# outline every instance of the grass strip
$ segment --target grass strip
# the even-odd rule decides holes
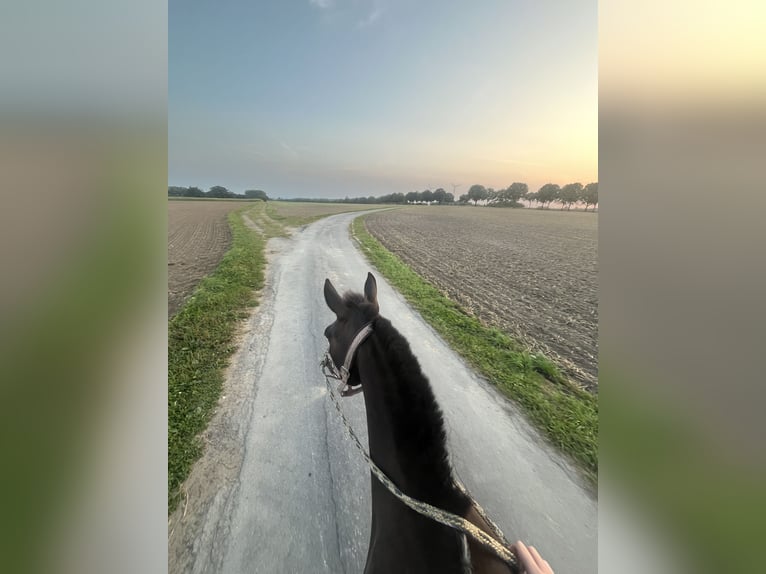
[[[288,227],[301,227],[332,214],[324,214],[300,216],[284,214],[279,213],[277,208],[273,203],[266,205],[266,215],[272,220]]]
[[[287,228],[304,225],[331,214],[297,216],[280,214],[271,202],[258,202],[232,212],[227,216],[232,233],[232,246],[213,273],[202,280],[191,297],[177,314],[170,319],[168,326],[168,511],[172,513],[180,501],[180,486],[187,477],[193,464],[202,453],[202,445],[198,435],[204,430],[213,414],[223,386],[225,369],[235,349],[233,338],[239,322],[248,315],[248,309],[256,304],[254,291],[262,287],[264,279],[266,241],[273,237],[284,237],[289,235]],[[259,227],[259,231],[248,228],[243,218],[244,214]]]
[[[177,507],[180,497],[180,485],[203,450],[198,435],[205,429],[219,398],[223,382],[223,372],[235,348],[232,341],[239,321],[247,315],[247,309],[256,304],[254,291],[263,285],[265,260],[264,249],[267,238],[245,226],[242,216],[243,209],[228,214],[228,220],[232,233],[232,246],[213,273],[203,279],[187,303],[168,323],[168,513]],[[263,209],[259,206],[252,211]]]
[[[530,353],[521,344],[498,329],[487,327],[465,311],[418,275],[398,257],[390,252],[367,231],[364,222],[365,216],[360,216],[351,223],[352,232],[367,258],[452,347],[488,380],[523,408],[532,423],[544,432],[551,442],[576,461],[591,484],[596,483],[598,466],[598,398],[570,383],[551,361],[540,355]]]

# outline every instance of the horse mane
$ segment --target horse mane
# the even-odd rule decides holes
[[[393,326],[389,320],[379,316],[374,321],[374,334],[394,379],[394,383],[385,395],[393,420],[394,441],[403,461],[407,461],[407,470],[419,479],[412,481],[410,495],[461,514],[469,506],[469,499],[455,487],[452,468],[449,459],[443,415],[433,393],[429,380],[424,374],[406,339]]]

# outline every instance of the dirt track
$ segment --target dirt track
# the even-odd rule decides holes
[[[322,285],[329,276],[340,291],[361,289],[370,265],[350,240],[348,229],[355,213],[323,219],[294,232],[290,238],[278,237],[268,241],[269,263],[259,305],[242,330],[242,340],[232,361],[216,415],[202,438],[208,447],[183,487],[188,497],[169,519],[168,572],[176,573],[309,572],[313,574],[364,571],[370,528],[370,470],[350,441],[345,427],[328,396],[318,363],[328,344],[323,330],[335,318],[322,299]],[[407,338],[432,386],[445,418],[451,457],[456,473],[508,536],[533,541],[550,562],[573,574],[594,573],[597,559],[597,503],[574,469],[527,422],[515,406],[478,378],[384,279],[378,275],[378,295],[383,315],[396,320],[395,327]],[[368,443],[365,406],[361,396],[343,403],[343,410],[364,444]]]
[[[231,244],[231,235],[226,216],[230,211],[248,206],[251,202],[237,201],[192,201],[174,200],[168,202],[168,317],[174,315],[202,278],[214,270]]]
[[[592,391],[598,391],[598,313],[597,216],[591,213],[473,207],[418,207],[371,214],[366,221],[368,230],[390,250],[398,255],[417,272],[480,319],[513,335],[552,358],[573,378]]]

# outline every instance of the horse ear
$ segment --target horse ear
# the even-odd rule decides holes
[[[377,286],[376,281],[372,273],[368,273],[368,274],[364,289],[364,293],[366,300],[374,305],[377,311],[379,311],[379,306],[377,300]]]
[[[343,314],[345,307],[340,296],[328,278],[327,278],[324,285],[324,294],[325,300],[329,308],[339,317]]]

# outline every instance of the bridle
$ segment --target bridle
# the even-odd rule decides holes
[[[517,559],[500,528],[490,519],[484,510],[459,480],[455,479],[455,486],[470,499],[476,511],[494,531],[495,537],[491,536],[463,517],[454,514],[408,496],[378,467],[364,448],[343,412],[330,384],[329,378],[341,381],[336,391],[343,397],[350,397],[364,390],[361,384],[355,389],[348,385],[351,368],[357,349],[373,331],[372,321],[364,325],[356,334],[347,352],[343,365],[338,369],[328,350],[320,364],[330,396],[350,436],[368,464],[372,473],[392,494],[406,505],[420,514],[460,532],[465,536],[470,536],[485,548],[489,550],[509,566],[512,572],[518,572],[519,568]],[[467,544],[464,537],[464,546],[467,552]]]
[[[354,388],[347,383],[350,376],[350,371],[357,349],[373,331],[373,326],[372,321],[364,325],[356,334],[347,352],[343,365],[338,369],[328,350],[323,360],[320,364],[322,368],[323,374],[327,377],[342,381],[336,391],[343,397],[350,397],[364,390],[361,384]]]

